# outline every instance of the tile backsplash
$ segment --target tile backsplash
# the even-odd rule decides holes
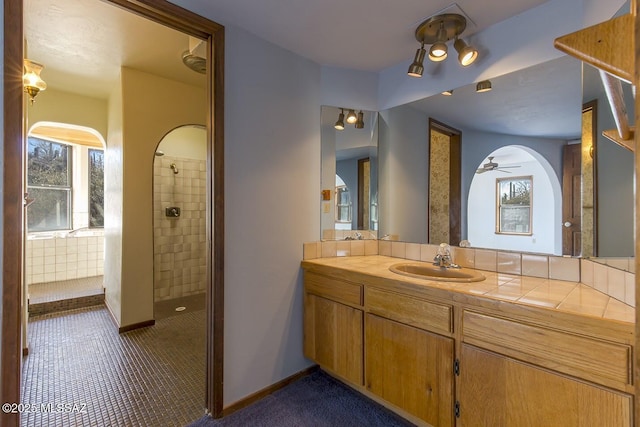
[[[608,265],[584,259],[549,255],[482,249],[451,247],[454,262],[464,267],[501,273],[536,277],[575,282],[581,282],[629,305],[635,306],[635,273],[618,269],[612,264]],[[422,244],[383,240],[349,240],[345,241],[326,241],[303,243],[303,259],[308,260],[317,258],[364,255],[380,255],[427,262],[432,261],[437,252],[438,245]]]

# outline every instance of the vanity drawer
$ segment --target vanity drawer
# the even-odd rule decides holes
[[[362,285],[333,278],[310,272],[304,272],[304,283],[306,292],[327,298],[335,301],[353,305],[362,306]]]
[[[463,314],[463,342],[553,370],[621,389],[631,383],[631,346],[573,334],[465,310]]]
[[[409,325],[425,330],[447,334],[453,333],[453,307],[449,305],[437,303],[421,299],[416,297],[382,290],[374,288],[367,288],[365,291],[365,300],[367,311],[374,314]]]

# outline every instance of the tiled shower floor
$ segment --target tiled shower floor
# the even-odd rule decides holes
[[[79,405],[73,409],[82,409],[83,413],[27,413],[22,415],[21,425],[25,427],[58,426],[183,426],[199,418],[204,414],[205,334],[205,310],[192,311],[160,320],[153,326],[119,334],[104,305],[33,317],[29,322],[29,355],[24,358],[22,374],[22,403],[30,404]]]

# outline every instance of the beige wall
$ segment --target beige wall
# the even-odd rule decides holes
[[[121,312],[120,326],[126,326],[153,319],[153,166],[154,154],[159,141],[172,129],[185,124],[204,124],[206,119],[206,90],[131,69],[122,68],[123,122],[123,172],[122,253]]]
[[[122,276],[121,272],[122,266],[122,223],[123,205],[122,201],[123,181],[123,134],[122,130],[123,118],[122,108],[123,101],[121,85],[119,82],[112,90],[108,105],[108,128],[107,149],[105,153],[105,207],[104,240],[105,246],[104,273],[105,301],[116,321],[121,325],[121,290]]]
[[[39,94],[34,104],[28,106],[28,114],[29,128],[34,124],[40,121],[47,121],[71,124],[89,127],[99,132],[105,140],[107,139],[108,119],[108,104],[107,100],[99,99],[60,91],[53,89],[49,89]]]

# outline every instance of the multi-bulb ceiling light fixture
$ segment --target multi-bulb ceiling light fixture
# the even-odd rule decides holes
[[[33,104],[38,93],[46,89],[47,85],[40,76],[40,72],[44,67],[43,65],[25,58],[23,64],[24,70],[23,81],[24,91],[29,95],[31,103]]]
[[[341,112],[339,114],[338,119],[334,125],[335,129],[340,130],[345,130],[345,121],[349,124],[354,124],[355,129],[360,129],[364,128],[364,115],[362,109],[356,116],[355,109],[349,109],[345,120],[344,108],[340,108]]]
[[[422,45],[417,51],[413,62],[408,69],[408,75],[412,77],[422,77],[424,69],[423,61],[426,55],[425,45],[431,45],[429,52],[429,59],[435,62],[443,61],[448,55],[447,41],[454,39],[454,47],[458,54],[458,60],[461,65],[466,67],[475,61],[478,55],[478,51],[473,47],[468,45],[459,37],[466,28],[466,18],[458,14],[440,14],[427,19],[418,26],[415,31],[415,37]]]

